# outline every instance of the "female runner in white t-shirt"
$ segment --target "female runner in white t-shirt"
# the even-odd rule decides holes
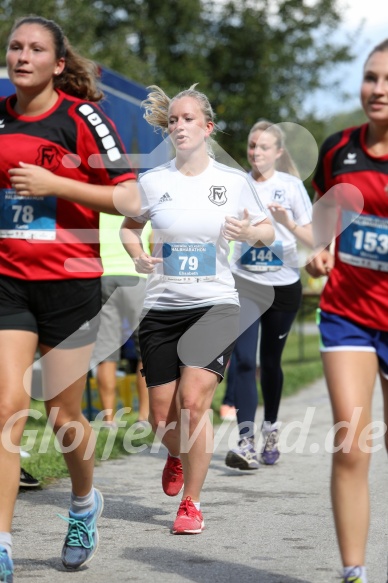
[[[140,326],[140,343],[145,375],[150,397],[150,422],[169,452],[162,478],[163,491],[170,496],[176,496],[183,489],[183,496],[172,530],[173,534],[194,534],[203,531],[204,523],[200,507],[200,495],[212,455],[213,433],[208,413],[217,384],[222,379],[238,332],[239,302],[228,260],[230,240],[246,241],[252,246],[268,245],[274,240],[274,230],[252,186],[244,173],[216,162],[211,155],[209,140],[215,128],[214,115],[208,99],[193,86],[170,99],[159,87],[153,86],[144,104],[146,121],[169,134],[176,153],[176,158],[140,176],[140,184],[144,200],[140,217],[124,220],[122,231],[123,244],[134,261],[138,272],[148,274],[145,303]],[[154,237],[153,257],[144,252],[141,246],[140,233],[147,219],[151,221]]]
[[[260,379],[264,405],[264,419],[262,427],[263,445],[260,458],[262,463],[273,466],[279,459],[278,440],[279,424],[277,420],[283,385],[281,358],[290,329],[300,305],[302,290],[298,265],[297,240],[307,246],[312,247],[311,202],[293,161],[285,146],[284,134],[278,125],[262,120],[252,126],[248,137],[247,156],[251,169],[249,177],[263,203],[271,213],[275,230],[275,242],[267,249],[251,249],[246,243],[236,242],[231,262],[241,304],[240,321],[240,333],[232,355],[228,377],[226,394],[233,394],[240,434],[237,448],[230,450],[224,462],[230,467],[246,470],[259,470],[259,462],[255,447],[255,416],[258,404],[256,377],[256,358],[259,327],[261,332],[260,343]]]

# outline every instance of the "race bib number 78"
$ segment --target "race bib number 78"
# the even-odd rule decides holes
[[[0,238],[7,238],[49,240],[54,240],[56,237],[56,204],[57,200],[55,196],[43,197],[26,197],[17,195],[15,189],[0,189]]]

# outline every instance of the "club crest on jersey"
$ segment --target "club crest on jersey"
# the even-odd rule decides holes
[[[355,152],[348,152],[347,154],[347,158],[343,160],[343,164],[348,165],[352,165],[357,164],[357,153]]]
[[[38,152],[38,156],[36,160],[36,165],[40,166],[44,168],[53,172],[57,170],[60,165],[61,161],[58,149],[54,146],[48,146],[44,145],[39,147]]]
[[[227,201],[226,194],[226,187],[222,186],[211,186],[210,189],[210,194],[208,198],[212,203],[218,205],[216,206],[220,206],[224,205]]]
[[[285,190],[283,189],[274,189],[272,197],[273,201],[280,203],[284,203],[285,201]]]

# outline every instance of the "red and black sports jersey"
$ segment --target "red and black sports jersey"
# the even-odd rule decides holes
[[[345,216],[347,211],[341,210],[338,222],[338,235],[335,242],[335,266],[331,272],[322,294],[320,306],[325,311],[342,315],[360,324],[381,330],[388,331],[388,156],[376,157],[367,152],[366,139],[367,124],[355,128],[350,128],[329,137],[322,146],[313,184],[320,198],[335,185],[349,184],[358,188],[363,198],[363,208],[361,214],[356,213],[349,217]],[[342,223],[350,225],[340,233]],[[347,195],[351,196],[352,189],[345,189]]]
[[[114,185],[124,181],[136,178],[114,125],[96,104],[77,99],[59,91],[59,98],[53,108],[42,115],[34,117],[19,116],[12,107],[16,96],[0,100],[0,274],[23,279],[36,280],[50,280],[98,277],[102,272],[99,250],[98,223],[99,213],[78,204],[55,197],[19,197],[11,187],[8,171],[23,162],[41,166],[58,175],[79,181],[99,185]]]

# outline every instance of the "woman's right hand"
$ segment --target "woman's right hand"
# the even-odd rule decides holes
[[[154,272],[155,266],[158,263],[162,263],[163,260],[160,258],[152,257],[146,253],[142,253],[141,255],[133,259],[135,268],[138,273],[149,274]]]
[[[18,195],[27,197],[36,196],[40,196],[42,197],[56,195],[56,187],[58,183],[58,177],[52,172],[40,166],[19,162],[19,167],[13,168],[9,170],[10,180],[11,185]]]
[[[334,257],[332,253],[325,248],[315,251],[307,260],[305,268],[308,274],[315,278],[323,276],[328,276],[330,272],[334,265]]]

